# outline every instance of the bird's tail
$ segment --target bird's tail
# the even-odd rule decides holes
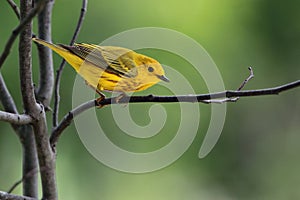
[[[51,49],[62,57],[77,71],[78,71],[81,65],[84,61],[79,57],[62,46],[53,44],[48,42],[41,39],[35,38],[35,36],[32,40],[37,43],[47,47]]]

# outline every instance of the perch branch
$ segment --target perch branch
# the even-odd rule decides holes
[[[60,85],[60,81],[63,69],[66,61],[63,59],[60,65],[58,70],[56,72],[56,76],[54,90],[54,100],[53,119],[53,127],[56,127],[58,123],[58,116],[60,97],[59,91]],[[77,24],[75,31],[71,40],[70,45],[73,45],[79,33],[83,22],[87,7],[87,0],[83,0],[82,2],[82,6],[81,11]]]
[[[152,95],[144,96],[125,96],[120,99],[119,97],[107,98],[99,102],[96,100],[92,100],[82,104],[72,110],[65,116],[57,127],[53,129],[50,139],[52,148],[55,147],[58,140],[64,129],[68,127],[71,123],[74,117],[86,110],[96,106],[101,108],[101,107],[112,104],[144,103],[148,102],[159,103],[187,102],[193,103],[198,102],[203,102],[205,100],[220,99],[238,97],[244,97],[269,95],[273,95],[278,94],[284,91],[292,89],[300,86],[300,80],[293,82],[283,85],[276,87],[263,89],[239,91],[229,90],[221,92],[205,94],[191,95],[169,96],[156,96]]]

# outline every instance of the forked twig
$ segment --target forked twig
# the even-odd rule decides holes
[[[219,103],[219,104],[227,102],[236,102],[239,98],[240,97],[237,97],[233,98],[224,98],[218,99],[204,100],[201,102],[209,104],[212,103]],[[254,75],[253,70],[251,66],[249,66],[248,69],[250,72],[249,76],[243,81],[236,91],[241,91],[249,81],[253,78],[254,78]]]
[[[250,71],[250,75],[244,80],[237,90],[238,91],[239,91],[244,88],[244,87],[248,82],[249,81],[253,78],[254,78],[254,75],[253,70],[251,66],[249,66],[248,69]]]

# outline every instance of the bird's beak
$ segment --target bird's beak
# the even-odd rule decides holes
[[[162,75],[157,75],[157,77],[161,80],[166,82],[170,82],[170,81],[166,76]]]

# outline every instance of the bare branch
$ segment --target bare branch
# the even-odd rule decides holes
[[[22,144],[22,154],[23,152],[22,159],[22,171],[23,177],[27,177],[23,180],[22,188],[23,186],[23,195],[32,197],[37,198],[38,198],[38,174],[31,172],[35,169],[38,169],[38,158],[37,154],[36,145],[33,129],[31,125],[23,125],[18,128],[19,136],[20,140]],[[27,174],[31,174],[30,176]]]
[[[71,123],[74,117],[78,115],[88,109],[95,106],[96,104],[96,100],[92,100],[84,103],[72,110],[66,115],[64,117],[60,123],[57,127],[53,129],[50,139],[50,143],[53,150],[55,150],[55,149],[58,139],[65,128],[69,126]]]
[[[22,19],[19,25],[13,30],[11,35],[6,44],[4,50],[1,55],[0,58],[0,70],[3,64],[10,52],[12,46],[16,38],[19,34],[25,27],[28,23],[30,23],[35,15],[42,10],[47,0],[39,0],[35,8],[31,10],[31,11],[26,17]]]
[[[244,87],[248,82],[250,80],[253,78],[254,78],[254,74],[252,68],[253,67],[248,67],[249,71],[250,71],[250,75],[244,80],[237,90],[238,91],[239,91],[244,88]]]
[[[14,1],[12,0],[7,0],[7,1],[15,13],[18,19],[20,19],[20,12],[18,7]]]
[[[43,199],[57,200],[56,178],[55,171],[55,159],[54,154],[50,146],[49,140],[46,120],[44,107],[36,102],[34,93],[34,89],[32,79],[31,47],[32,41],[31,43],[32,30],[31,23],[27,23],[22,31],[20,35],[19,50],[20,73],[21,85],[23,104],[25,109],[25,113],[29,115],[34,119],[32,124],[36,143],[36,149],[38,154],[39,166],[41,168],[45,168],[45,170],[41,171],[41,179],[42,183]],[[31,13],[31,0],[21,1],[20,11],[21,13],[21,19],[27,18],[27,15]],[[42,2],[40,0],[38,3]]]
[[[49,138],[47,134],[47,128],[45,114],[43,111],[44,118],[43,116],[38,122],[33,124],[33,126],[37,148],[40,169],[44,169],[41,172],[42,187],[43,193],[43,199],[46,199],[57,200],[56,176],[55,169],[55,155],[50,147]]]
[[[65,65],[65,60],[63,59],[58,70],[56,71],[56,75],[54,91],[54,101],[53,120],[53,127],[56,127],[58,123],[58,116],[60,97],[59,91],[60,85],[60,81],[63,69]],[[82,25],[82,23],[84,19],[87,7],[87,0],[82,0],[82,6],[81,11],[77,24],[77,26],[74,33],[70,43],[70,45],[73,45],[78,35]]]
[[[22,171],[23,175],[26,174],[33,169],[38,168],[38,161],[37,157],[35,141],[33,131],[31,125],[21,125],[11,124],[11,125],[18,136],[22,144],[23,150],[23,162]],[[18,114],[15,104],[10,94],[0,73],[0,100],[6,112]],[[25,179],[23,183],[23,194],[27,196],[38,197],[38,187],[37,189],[38,182],[37,175],[35,174],[30,177]]]
[[[22,179],[21,179],[13,184],[13,186],[9,189],[7,193],[12,193],[15,188],[19,185],[25,180],[32,177],[33,176],[38,173],[38,168],[36,168],[38,167],[34,168],[29,171],[25,174],[23,175]]]
[[[8,112],[17,114],[18,112],[14,101],[10,93],[7,88],[0,71],[0,101],[2,104],[5,110],[6,111]]]
[[[7,112],[1,111],[0,112],[0,121],[3,121],[8,122],[14,124],[20,125],[27,124],[31,123],[33,120],[29,115],[25,114],[15,114]]]
[[[144,103],[148,102],[159,103],[163,103],[186,102],[193,103],[197,102],[206,103],[205,100],[220,99],[236,97],[244,97],[269,95],[273,95],[278,94],[284,91],[292,89],[300,86],[300,80],[276,87],[263,89],[253,90],[236,91],[230,90],[225,91],[216,93],[204,94],[192,95],[170,96],[155,96],[151,95],[145,96],[123,96],[120,100],[120,97],[107,98],[100,101],[96,100],[92,100],[82,104],[72,110],[65,116],[57,127],[53,129],[50,139],[50,141],[52,148],[55,148],[59,138],[66,127],[67,128],[69,126],[74,118],[75,117],[86,110],[96,106],[100,108],[112,104]]]
[[[49,105],[51,100],[53,88],[54,80],[52,52],[49,48],[39,45],[38,46],[39,64],[40,68],[39,87],[37,91],[36,97],[38,101],[42,103],[46,109],[46,110],[50,110]],[[49,0],[46,4],[43,10],[39,13],[38,18],[38,30],[39,38],[43,39],[47,41],[51,41],[51,17],[54,0]]]
[[[201,102],[209,104],[212,103],[217,103],[221,104],[227,102],[234,102],[238,101],[240,97],[237,97],[233,98],[226,98],[220,99],[204,100]],[[253,78],[254,78],[254,74],[252,68],[253,67],[248,67],[248,69],[250,72],[249,76],[244,80],[238,88],[237,91],[239,91],[244,88],[247,83]]]
[[[30,111],[37,110],[36,107],[36,100],[34,94],[34,90],[32,78],[32,71],[31,54],[32,54],[31,50],[32,44],[31,40],[32,30],[32,22],[25,24],[22,29],[23,29],[20,34],[19,47],[19,53],[20,79],[22,95],[24,108],[25,108],[25,112],[30,115],[33,116],[34,114],[28,112]],[[28,18],[27,17],[27,13],[32,13],[30,12],[31,8],[31,4],[30,1],[21,1],[21,7],[20,5],[21,13],[21,20]]]
[[[0,199],[3,200],[38,200],[37,198],[33,198],[24,196],[15,195],[0,191]]]

